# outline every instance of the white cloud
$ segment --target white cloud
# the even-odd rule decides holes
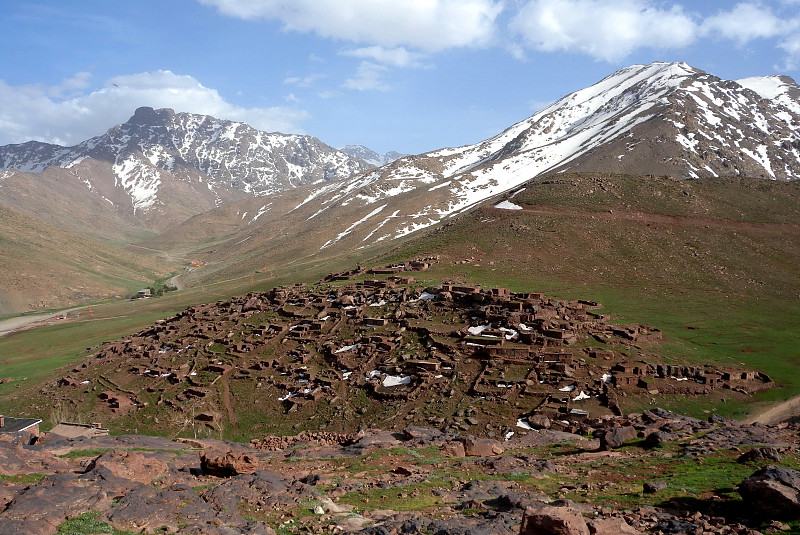
[[[680,49],[690,44],[696,39],[698,31],[697,23],[677,4],[668,9],[661,9],[649,0],[533,0],[522,7],[510,24],[511,30],[520,36],[529,47],[546,52],[565,51],[586,54],[598,59],[613,62],[621,60],[638,48],[649,47],[660,49]]]
[[[702,25],[703,33],[735,41],[741,45],[758,38],[770,38],[780,35],[785,31],[786,23],[768,8],[759,4],[749,3],[739,3],[729,11],[722,11],[717,14],[707,18]]]
[[[355,77],[348,79],[344,83],[345,88],[359,90],[376,90],[385,91],[390,88],[382,79],[382,75],[388,70],[387,66],[365,61],[359,65]]]
[[[65,89],[75,89],[89,78],[83,72],[56,87],[36,85],[10,86],[0,79],[0,144],[17,143],[34,140],[70,145],[83,141],[129,119],[138,106],[149,106],[155,108],[169,107],[175,110],[210,115],[220,118],[245,122],[260,130],[301,133],[298,124],[308,118],[306,111],[282,107],[260,108],[245,108],[228,103],[216,90],[204,86],[195,78],[166,71],[155,71],[111,78],[103,88],[95,91],[73,94],[66,98],[55,96]]]
[[[320,36],[388,47],[406,46],[431,51],[457,47],[487,45],[494,37],[496,20],[503,8],[504,0],[256,0],[198,0],[203,4],[215,7],[224,14],[245,19],[279,20],[287,30],[316,33]]]
[[[342,51],[341,55],[365,59],[371,59],[379,63],[395,67],[405,68],[408,67],[423,67],[426,65],[420,61],[424,57],[423,54],[412,52],[403,47],[387,48],[378,45],[374,46]]]
[[[283,83],[293,85],[300,87],[310,87],[317,81],[326,77],[322,74],[312,74],[302,77],[289,77],[284,79]]]
[[[785,59],[785,64],[780,68],[791,71],[800,69],[800,33],[796,33],[791,35],[782,41],[778,46],[785,51],[787,56]]]

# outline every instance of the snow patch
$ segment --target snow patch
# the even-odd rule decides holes
[[[521,210],[524,209],[520,206],[510,202],[511,201],[505,200],[495,205],[495,208],[503,209],[508,210]]]

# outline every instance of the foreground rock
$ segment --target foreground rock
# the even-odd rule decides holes
[[[251,474],[255,472],[257,468],[257,460],[251,455],[245,453],[229,452],[204,452],[200,457],[202,473],[212,476],[221,477],[230,477],[242,474]]]
[[[795,519],[800,516],[800,472],[792,469],[772,465],[768,465],[741,482],[739,486],[739,492],[747,505],[751,507],[754,512],[772,519]]]
[[[268,437],[245,445],[217,440],[170,439],[130,435],[48,440],[34,446],[0,440],[0,526],[0,535],[22,534],[53,535],[69,521],[89,514],[101,532],[172,533],[223,535],[289,533],[314,533],[502,535],[534,534],[581,535],[700,533],[707,535],[759,535],[755,528],[767,520],[796,518],[800,513],[800,472],[771,464],[738,485],[747,507],[727,496],[681,502],[685,492],[672,482],[684,474],[668,472],[672,466],[702,471],[710,458],[740,467],[730,449],[715,453],[722,444],[747,445],[760,430],[770,445],[746,456],[749,462],[763,462],[779,450],[785,458],[797,454],[798,428],[793,426],[755,427],[727,420],[705,422],[654,409],[640,414],[586,421],[582,433],[599,435],[622,436],[625,448],[599,451],[599,440],[551,430],[533,430],[505,442],[454,434],[438,429],[410,426],[402,432],[367,429],[354,435],[304,434],[294,438]],[[616,511],[596,504],[620,496],[627,500],[642,492],[655,492],[658,505]],[[626,437],[645,437],[666,430],[660,450]],[[710,446],[710,453],[700,459],[689,446]],[[650,481],[659,466],[658,477],[671,482]],[[670,443],[675,439],[689,445],[684,448]],[[702,492],[718,492],[714,486]]]
[[[567,507],[539,506],[541,507],[529,507],[525,510],[519,535],[539,535],[543,534],[558,535],[590,535],[589,529],[580,512]]]

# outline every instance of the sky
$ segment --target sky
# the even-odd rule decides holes
[[[334,147],[360,143],[380,153],[391,151],[412,154],[478,142],[494,135],[568,93],[589,86],[627,65],[679,60],[730,81],[757,75],[786,74],[800,81],[800,0],[676,0],[79,0],[0,0],[0,145],[36,140],[71,146],[127,121],[138,106],[164,107],[245,122],[262,131],[309,134]]]

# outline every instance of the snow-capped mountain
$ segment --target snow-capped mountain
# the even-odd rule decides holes
[[[362,145],[347,145],[339,148],[340,151],[352,156],[359,158],[376,167],[380,167],[390,163],[406,155],[395,151],[391,151],[381,155],[374,151]]]
[[[800,88],[788,77],[751,78],[740,83],[720,79],[682,63],[655,63],[624,68],[592,86],[573,93],[492,138],[476,144],[401,158],[393,163],[339,182],[316,187],[297,208],[309,203],[315,207],[311,220],[330,210],[341,212],[341,207],[362,206],[360,217],[321,247],[326,248],[351,235],[360,235],[361,246],[398,237],[437,223],[494,195],[510,190],[539,175],[570,170],[666,175],[687,179],[709,176],[744,176],[783,180],[800,179]]]
[[[41,173],[47,169],[65,169],[62,180],[77,180],[121,210],[128,210],[139,216],[160,208],[168,211],[171,203],[181,201],[164,194],[181,190],[182,194],[205,200],[197,208],[208,209],[230,200],[247,196],[261,196],[304,185],[342,179],[371,168],[368,164],[332,148],[313,137],[261,132],[243,123],[217,119],[209,116],[143,107],[138,109],[129,121],[113,128],[101,136],[90,139],[70,148],[37,142],[0,147],[0,172],[12,169],[28,173]],[[88,160],[99,162],[100,168],[90,173],[85,167]]]
[[[800,88],[794,80],[788,76],[773,75],[769,76],[755,77],[741,79],[735,81],[741,86],[752,90],[764,98],[775,102],[787,108],[795,114],[800,114]]]
[[[52,164],[42,175],[43,182],[53,169],[66,170],[81,184],[98,190],[110,207],[122,203],[152,215],[165,199],[187,205],[168,222],[172,224],[227,202],[272,192],[270,199],[250,199],[210,217],[216,228],[203,237],[229,235],[256,254],[267,240],[275,240],[277,226],[293,246],[301,233],[303,246],[319,251],[338,247],[359,248],[394,239],[442,221],[489,198],[507,192],[536,177],[564,171],[610,172],[643,175],[667,175],[681,179],[717,176],[743,176],[779,180],[800,179],[800,87],[788,77],[770,76],[728,82],[682,63],[656,63],[625,68],[587,88],[574,92],[492,138],[475,144],[401,158],[377,169],[309,138],[256,132],[245,125],[166,110],[139,109],[131,121],[72,149],[33,143],[0,149],[0,166],[20,166],[33,172]],[[85,176],[91,166],[106,166],[115,183],[103,188]],[[0,172],[0,199],[14,178]],[[198,230],[202,217],[190,223]],[[163,180],[173,174],[177,180]]]

